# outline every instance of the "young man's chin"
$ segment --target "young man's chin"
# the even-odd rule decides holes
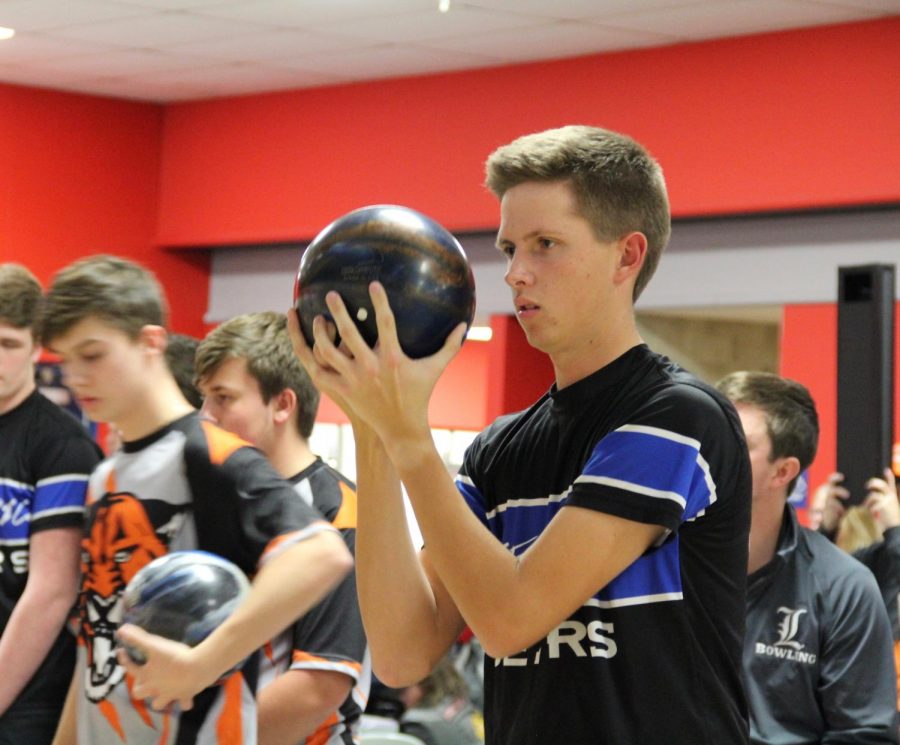
[[[99,400],[95,399],[78,399],[79,406],[84,414],[88,416],[93,422],[100,422],[111,423],[111,419]]]

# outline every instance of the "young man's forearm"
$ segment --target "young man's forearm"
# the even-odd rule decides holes
[[[362,614],[376,673],[386,684],[396,687],[417,682],[427,675],[461,630],[463,622],[447,596],[441,601],[441,592],[436,594],[421,564],[410,535],[399,479],[380,441],[373,432],[360,425],[355,428],[359,511],[356,548],[357,564],[357,586]]]
[[[389,455],[406,487],[426,544],[428,561],[465,619],[487,649],[491,646],[502,612],[501,608],[507,601],[507,593],[516,579],[517,559],[482,526],[461,497],[432,443],[424,439],[416,442],[394,443]]]
[[[279,676],[259,692],[257,698],[258,710],[258,745],[296,745],[307,740],[340,706],[349,694],[354,681],[347,675],[336,671],[318,670],[289,670]]]
[[[52,647],[65,623],[77,597],[78,585],[78,559],[80,530],[71,528],[35,532],[31,542],[30,573],[24,592],[15,605],[0,639],[0,670],[4,671],[0,683],[0,716],[9,708],[38,669]]]
[[[436,450],[429,441],[390,446],[388,452],[406,486],[426,542],[428,557],[447,592],[490,656],[501,657],[517,653],[551,631],[644,552],[663,531],[660,526],[633,522],[595,511],[574,507],[563,508],[540,537],[518,557],[482,525],[460,496]],[[576,546],[583,546],[583,561],[572,563],[572,552]]]
[[[176,700],[185,709],[191,708],[193,696],[209,686],[314,606],[352,568],[352,558],[340,534],[329,528],[320,531],[268,559],[257,574],[246,599],[215,631],[194,648],[146,632],[136,626],[124,625],[116,632],[120,643],[140,649],[148,659],[144,665],[137,665],[120,649],[119,660],[134,677],[132,696],[149,698],[153,707],[159,710]]]
[[[202,667],[215,670],[214,677],[240,662],[271,639],[310,609],[336,585],[352,567],[352,559],[339,533],[330,530],[319,533],[285,550],[265,563],[254,579],[249,595],[241,605],[215,632],[196,648]]]
[[[55,642],[66,620],[74,600],[74,592],[62,597],[43,598],[36,592],[32,597],[24,595],[17,604],[0,640],[0,670],[4,671],[0,684],[0,715],[9,708],[35,673]]]

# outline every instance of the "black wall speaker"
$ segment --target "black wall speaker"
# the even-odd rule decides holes
[[[890,466],[893,440],[894,384],[894,313],[895,277],[893,264],[839,267],[838,335],[837,458],[837,469],[845,475],[844,486],[851,492],[850,503],[857,504],[866,497],[865,484],[871,477],[881,477],[883,469]]]

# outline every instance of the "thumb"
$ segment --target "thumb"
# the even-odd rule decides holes
[[[125,649],[131,659],[138,664],[143,664],[147,661],[148,653],[151,652],[154,645],[154,636],[137,626],[132,624],[123,624],[116,632],[116,639]]]
[[[454,356],[458,353],[460,349],[468,329],[467,323],[460,323],[447,337],[442,347],[434,356],[445,367]]]
[[[127,623],[119,627],[116,633],[117,638],[124,643],[132,644],[136,646],[142,646],[149,643],[152,644],[152,640],[154,635],[133,624]]]

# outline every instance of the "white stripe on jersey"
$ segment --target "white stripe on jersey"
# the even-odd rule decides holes
[[[688,437],[684,435],[660,428],[642,425],[624,425],[613,431],[617,432],[633,432],[647,434],[687,445],[693,449],[699,451],[700,447],[700,442],[693,438]]]
[[[72,483],[87,482],[90,477],[86,474],[63,474],[43,479],[37,482],[36,487],[40,488],[59,483]]]
[[[647,496],[658,498],[668,499],[677,503],[683,510],[686,505],[685,499],[679,494],[675,492],[655,489],[623,480],[600,476],[581,475],[576,479],[575,483],[594,483],[618,488]]]
[[[366,646],[362,662],[361,671],[356,683],[351,690],[351,695],[353,700],[357,705],[361,712],[365,712],[368,701],[371,685],[372,667],[370,649]]]
[[[310,483],[309,478],[304,478],[293,486],[295,491],[304,501],[309,506],[313,506],[313,495]]]
[[[711,474],[709,465],[700,453],[698,451],[697,462],[698,464],[703,471],[706,483],[709,490],[709,505],[713,504],[717,499],[716,486]],[[697,516],[701,516],[705,510],[701,510]]]
[[[338,532],[327,522],[323,518],[321,521],[317,521],[310,524],[303,529],[280,535],[270,543],[270,546],[266,548],[259,560],[258,564],[261,567],[275,556],[279,555],[287,548],[310,538],[320,532]]]
[[[523,548],[528,546],[537,540],[541,536],[537,535],[531,537],[520,543],[513,546],[503,544],[516,555],[518,556],[521,552]]]
[[[351,677],[356,682],[359,678],[359,672],[355,666],[335,660],[320,659],[319,661],[304,660],[296,662],[292,662],[289,669],[294,670],[319,670],[339,672]]]
[[[7,478],[0,478],[0,486],[8,486],[18,490],[26,491],[32,494],[36,488],[32,485],[20,482]]]
[[[527,507],[541,507],[560,502],[567,499],[573,488],[569,487],[563,493],[547,497],[523,499],[514,499],[508,500],[486,514],[486,519],[491,519],[510,508]]]
[[[32,513],[32,520],[39,518],[64,514],[81,513],[85,513],[85,507],[81,506],[73,506],[71,507],[63,507],[44,510]]]
[[[661,593],[652,595],[638,596],[613,600],[600,600],[592,598],[585,602],[584,605],[602,608],[610,608],[649,604],[682,600],[683,596],[683,592],[672,592],[670,593]]]

